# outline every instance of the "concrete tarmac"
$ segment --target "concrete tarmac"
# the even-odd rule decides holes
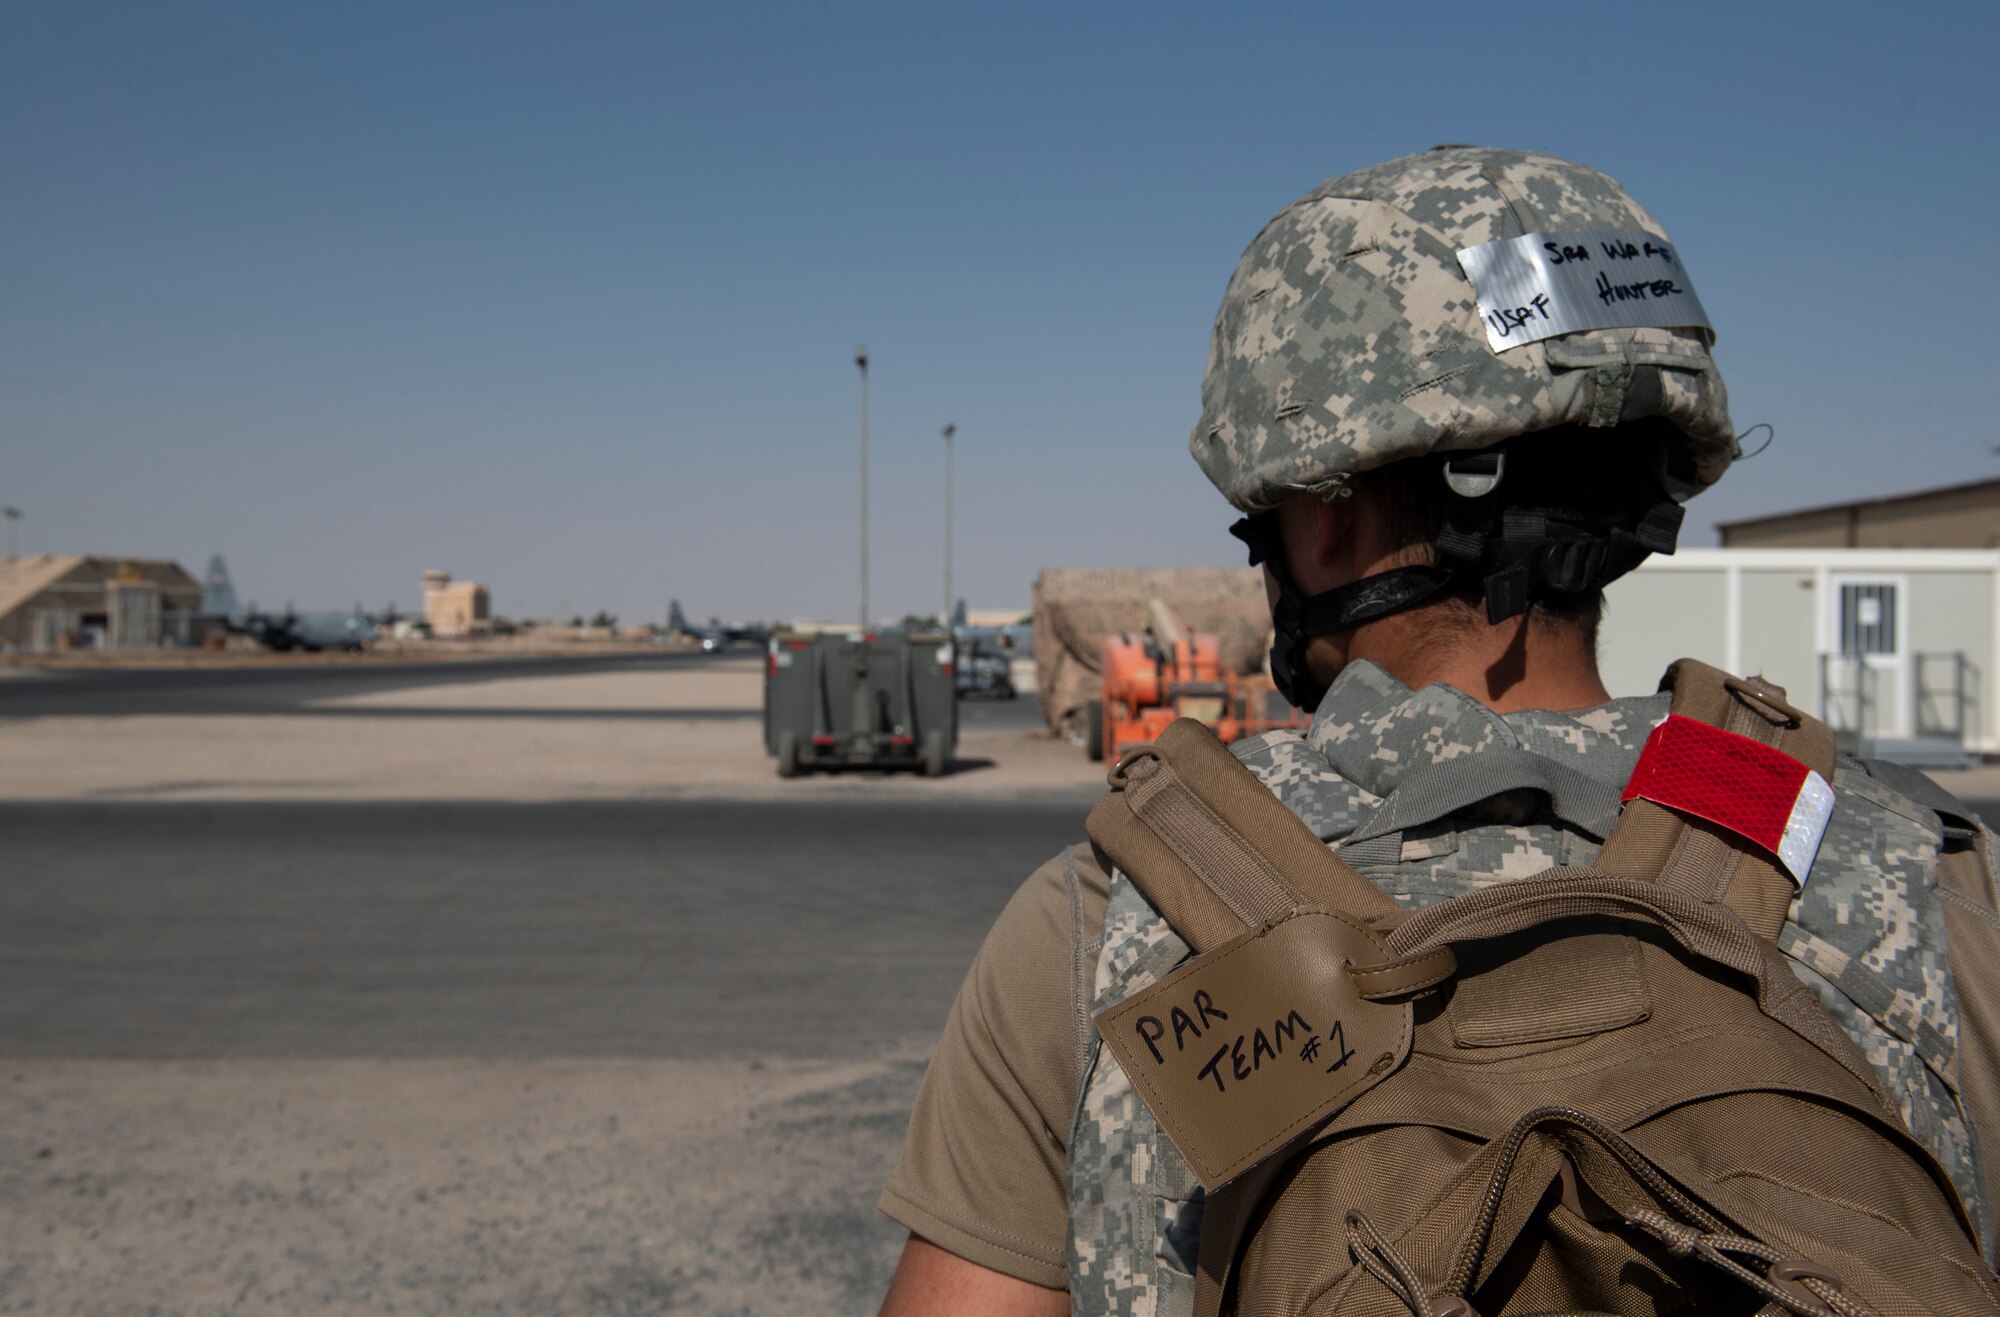
[[[737,647],[719,654],[673,648],[614,655],[322,664],[308,657],[272,666],[13,670],[0,672],[0,719],[262,716],[327,717],[419,717],[447,711],[458,717],[754,720],[761,717],[760,662],[754,652]],[[1032,730],[1042,723],[1032,692],[1014,700],[967,699],[959,708],[962,728]],[[648,682],[625,681],[616,688],[643,694],[623,704],[575,696],[576,678],[620,674],[659,678],[685,701],[677,706],[644,696]]]
[[[702,660],[664,655],[657,659],[557,660],[544,673],[530,664],[459,664],[457,682],[438,682],[438,664],[300,667],[240,692],[204,672],[199,683],[157,681],[182,673],[101,673],[40,683],[40,693],[0,704],[0,801],[565,801],[599,799],[877,800],[890,796],[963,803],[1036,797],[1048,802],[1086,799],[1102,788],[1102,771],[1065,744],[1032,734],[1041,724],[1034,700],[962,702],[956,771],[940,781],[898,773],[823,773],[781,784],[762,744],[762,663],[752,655]],[[18,691],[29,679],[13,678],[0,689]]]

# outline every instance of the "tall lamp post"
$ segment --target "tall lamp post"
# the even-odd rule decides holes
[[[868,499],[868,355],[864,344],[856,348],[855,360],[860,376],[860,609],[858,625],[863,632],[867,629],[869,613],[869,564],[868,541],[869,520]]]
[[[940,621],[949,628],[953,604],[953,460],[955,424],[946,424],[941,432],[945,445],[944,553],[944,598]]]

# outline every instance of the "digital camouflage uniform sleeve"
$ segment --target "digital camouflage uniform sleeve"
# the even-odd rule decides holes
[[[1844,760],[1835,776],[1836,805],[1811,872],[1780,938],[1780,948],[1884,1078],[1909,1129],[1943,1166],[1966,1203],[1990,1257],[1993,1243],[1979,1175],[1979,1147],[1954,1092],[1960,1007],[1948,960],[1948,946],[1937,876],[1942,835],[1935,814],[1873,778],[1858,764]]]
[[[1194,1263],[1205,1199],[1198,1182],[1109,1050],[1099,1047],[1085,1083],[1070,1136],[1068,1173],[1069,1243],[1067,1265],[1072,1317],[1180,1317],[1192,1309]],[[1189,949],[1123,874],[1112,880],[1104,927],[1104,945],[1095,970],[1094,1009],[1103,1010],[1165,976],[1189,955]]]

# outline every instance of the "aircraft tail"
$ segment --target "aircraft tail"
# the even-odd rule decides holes
[[[244,611],[239,601],[223,556],[215,553],[209,560],[204,579],[204,590],[199,610],[203,615],[231,618],[241,615]]]
[[[670,603],[670,607],[667,624],[670,631],[687,633],[693,630],[688,623],[677,599],[672,599]]]
[[[965,599],[959,598],[952,611],[949,622],[950,629],[954,631],[964,630],[968,625],[968,611]]]

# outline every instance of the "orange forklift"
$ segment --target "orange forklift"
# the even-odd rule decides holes
[[[1102,648],[1099,698],[1087,701],[1084,712],[1084,745],[1091,760],[1117,760],[1129,747],[1154,740],[1177,718],[1188,717],[1204,723],[1225,743],[1280,728],[1303,728],[1307,719],[1279,698],[1269,677],[1261,672],[1245,676],[1223,668],[1217,635],[1191,630],[1170,605],[1155,597],[1147,605],[1147,631],[1137,635],[1126,633],[1107,637]]]

